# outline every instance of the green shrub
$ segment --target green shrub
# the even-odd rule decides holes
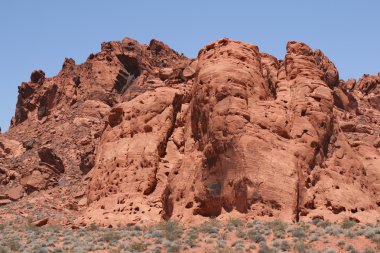
[[[119,240],[120,240],[121,236],[119,233],[113,231],[109,231],[107,232],[101,236],[100,241],[104,241],[109,243],[111,242],[115,242]]]
[[[241,230],[237,230],[236,232],[236,236],[239,238],[246,239],[247,238],[247,234],[245,233]]]
[[[298,238],[305,238],[306,236],[305,230],[303,228],[299,227],[298,228],[294,228],[292,231],[292,236]]]
[[[275,220],[275,221],[268,223],[268,225],[272,230],[275,237],[280,238],[284,238],[288,224],[279,220]]]
[[[265,240],[265,238],[260,231],[254,229],[250,229],[252,230],[249,230],[247,235],[250,240],[255,242],[257,243],[264,242]]]
[[[263,243],[260,243],[260,247],[258,251],[258,253],[275,253],[276,251],[268,246],[265,242],[261,242]]]
[[[88,230],[94,231],[98,231],[99,230],[99,226],[97,224],[93,223],[88,227],[90,229]]]
[[[300,253],[304,253],[306,252],[306,248],[307,248],[304,242],[302,241],[296,241],[293,247],[294,251]]]
[[[339,240],[337,244],[340,248],[343,248],[345,245],[345,241],[341,240]]]
[[[196,237],[196,238],[195,237],[192,238],[192,237],[186,237],[186,238],[185,237],[183,243],[187,246],[191,248],[197,247],[197,241],[196,240],[198,237]],[[195,238],[194,240],[193,238]]]
[[[325,237],[324,236],[322,242],[326,244],[330,243],[330,242],[329,238]]]
[[[144,243],[140,242],[132,242],[129,247],[132,252],[143,252],[147,250],[147,247]]]
[[[348,219],[346,219],[342,221],[341,226],[344,229],[349,229],[355,226],[357,223],[356,221]]]
[[[47,249],[43,247],[38,249],[34,252],[39,253],[49,253],[48,249]]]
[[[358,252],[354,247],[352,244],[348,244],[350,245],[347,245],[346,250],[351,253],[354,253]]]
[[[280,246],[280,241],[276,239],[277,240],[273,240],[272,245],[274,248],[279,248]]]
[[[12,251],[19,251],[21,247],[21,245],[18,240],[14,239],[11,239],[7,241],[6,240],[5,245]]]
[[[315,234],[312,234],[310,237],[310,241],[313,242],[318,240],[319,238],[319,236]]]
[[[364,251],[364,253],[375,253],[375,250],[371,248],[366,248]]]
[[[180,246],[174,242],[170,242],[172,243],[167,247],[167,252],[169,253],[173,253],[180,252]]]
[[[288,241],[284,240],[281,242],[281,246],[280,247],[282,251],[288,251],[290,249],[290,245],[289,245]]]
[[[158,225],[158,229],[162,231],[165,238],[171,241],[173,241],[181,237],[182,234],[184,229],[183,228],[179,223],[180,222],[170,220],[161,223]]]
[[[230,218],[228,224],[229,227],[237,228],[242,226],[246,223],[244,221],[238,218]]]
[[[330,221],[326,220],[327,221],[319,219],[314,219],[313,222],[313,224],[317,226],[318,227],[326,228],[332,225]]]
[[[221,226],[219,222],[215,219],[210,219],[212,220],[202,223],[199,227],[193,228],[196,230],[203,233],[212,234],[218,234]]]
[[[220,249],[222,249],[226,247],[226,241],[224,240],[217,240],[216,245],[217,243],[217,248]]]
[[[368,239],[372,239],[376,237],[376,235],[380,235],[380,227],[375,227],[373,228],[371,227],[366,229],[368,230],[364,233],[365,237],[370,238]]]
[[[350,230],[346,230],[344,233],[345,236],[351,238],[355,238],[356,237],[356,233],[354,233],[354,232]]]

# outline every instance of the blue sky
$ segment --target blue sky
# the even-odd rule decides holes
[[[83,62],[90,53],[99,51],[101,42],[121,39],[126,36],[131,37],[143,43],[147,43],[153,38],[160,39],[179,52],[193,58],[204,45],[222,37],[228,37],[258,45],[261,51],[269,53],[279,58],[284,57],[287,40],[303,41],[315,49],[320,48],[338,67],[341,78],[346,79],[350,77],[358,78],[365,73],[373,74],[380,71],[380,19],[378,15],[380,8],[380,0],[321,0],[317,1],[305,0],[228,1],[199,0],[185,1],[176,0],[156,1],[139,0],[133,1],[103,0],[68,0],[62,1],[40,0],[10,0],[0,2],[0,125],[3,130],[8,128],[10,120],[14,112],[17,99],[17,86],[23,81],[28,81],[33,70],[42,68],[48,76],[55,76],[60,69],[65,57],[74,58],[78,64]]]

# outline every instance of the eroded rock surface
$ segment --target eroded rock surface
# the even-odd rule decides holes
[[[282,61],[260,51],[257,46],[224,38],[203,47],[195,59],[188,59],[157,40],[152,40],[148,46],[126,37],[123,41],[103,43],[99,53],[91,54],[83,64],[77,65],[73,59],[65,59],[62,69],[56,77],[47,78],[42,70],[33,71],[30,82],[21,83],[15,114],[10,130],[0,136],[0,192],[3,207],[16,201],[21,203],[26,196],[54,196],[59,193],[63,198],[46,198],[56,207],[75,213],[77,224],[84,225],[95,223],[108,226],[156,221],[173,218],[191,222],[214,216],[224,218],[235,216],[257,219],[277,218],[296,221],[320,218],[339,220],[349,217],[361,221],[374,221],[379,217],[380,197],[380,79],[379,75],[365,75],[359,80],[340,80],[336,66],[319,50],[313,50],[305,44],[292,41],[288,43],[286,56]]]

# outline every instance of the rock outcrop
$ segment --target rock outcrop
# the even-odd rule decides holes
[[[336,66],[319,50],[313,50],[305,44],[292,41],[288,43],[286,56],[282,61],[260,51],[257,46],[225,38],[205,46],[195,59],[189,59],[156,40],[152,40],[149,45],[143,45],[127,37],[121,41],[103,43],[100,53],[90,55],[84,64],[77,65],[72,59],[65,59],[62,69],[56,77],[47,78],[42,70],[33,71],[30,82],[21,83],[15,114],[10,130],[0,136],[0,194],[3,206],[27,196],[46,191],[50,194],[59,193],[66,198],[51,200],[60,208],[68,208],[76,212],[78,224],[98,223],[109,226],[142,222],[150,222],[173,218],[192,223],[205,217],[228,217],[236,215],[254,219],[277,218],[296,221],[320,218],[338,220],[350,217],[362,221],[372,221],[378,219],[380,208],[380,75],[365,75],[359,80],[340,80]]]

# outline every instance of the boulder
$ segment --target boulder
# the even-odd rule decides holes
[[[171,78],[174,73],[174,70],[171,68],[162,68],[164,69],[160,69],[159,74],[159,76],[161,80],[165,80]]]
[[[45,80],[45,72],[41,70],[36,70],[32,72],[30,79],[32,83],[36,83],[42,85]]]
[[[4,193],[8,196],[8,198],[11,200],[15,201],[23,197],[24,193],[24,189],[23,186],[19,185],[19,186],[11,188]]]
[[[37,226],[35,227],[40,227],[44,226],[48,224],[49,218],[44,218],[40,220],[38,220],[32,223],[32,225]]]
[[[21,183],[27,190],[27,192],[32,192],[36,190],[41,190],[45,188],[46,188],[47,183],[46,179],[43,175],[39,170],[34,170],[31,174],[22,178],[21,179]]]

